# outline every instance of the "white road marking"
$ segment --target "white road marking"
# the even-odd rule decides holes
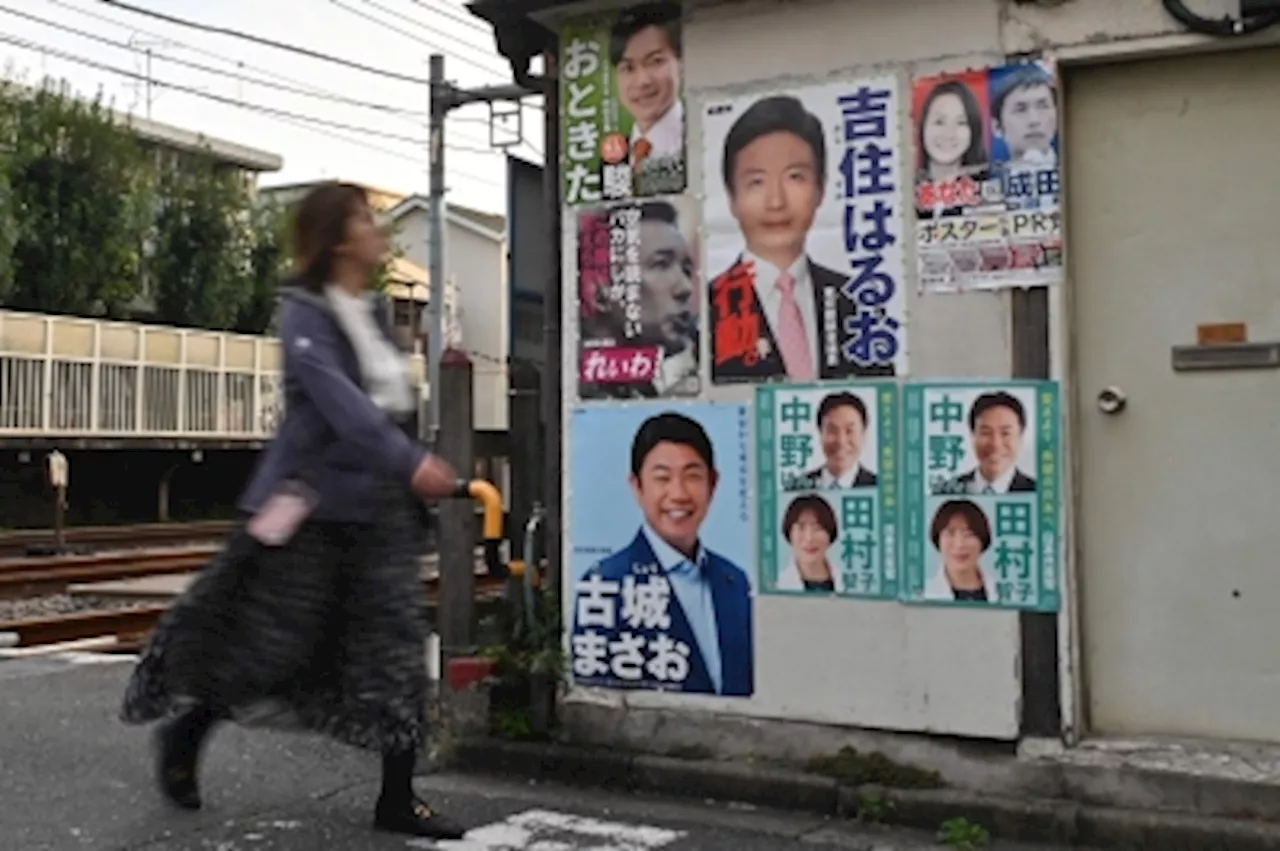
[[[539,809],[535,809],[512,815],[503,821],[471,830],[463,840],[425,844],[418,840],[409,840],[408,847],[444,851],[655,851],[685,836],[684,832],[652,826],[614,822]]]

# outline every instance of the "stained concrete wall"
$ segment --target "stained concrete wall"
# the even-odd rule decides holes
[[[756,693],[750,700],[576,689],[569,696],[577,723],[618,727],[618,711],[722,713],[756,724],[777,720],[1010,740],[1018,738],[1021,694],[1019,616],[1009,612],[911,608],[882,602],[755,597]],[[1028,5],[1007,0],[764,0],[744,3],[687,3],[684,35],[686,104],[690,175],[688,194],[701,202],[702,105],[723,96],[761,93],[888,70],[909,77],[1003,63],[1010,55],[1047,50],[1062,63],[1109,61],[1125,57],[1202,50],[1217,44],[1184,32],[1156,0],[1076,0]],[[909,378],[1000,378],[1012,373],[1010,294],[978,293],[920,299],[908,274]],[[1075,727],[1077,688],[1071,546],[1062,555],[1067,588],[1059,629],[1065,729]],[[569,396],[576,385],[575,218],[564,216],[564,380]],[[1065,379],[1063,296],[1057,289],[1050,294],[1053,377]],[[710,387],[703,399],[750,402],[750,387]],[[1205,15],[1222,15],[1230,0],[1201,0],[1190,5]],[[572,398],[566,399],[565,458],[570,459]],[[571,473],[566,468],[565,517],[571,517]],[[573,528],[566,527],[566,553],[572,546]],[[908,252],[907,269],[914,270],[914,253]]]

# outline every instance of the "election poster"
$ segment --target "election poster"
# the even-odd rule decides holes
[[[1063,259],[1060,202],[1058,83],[1053,65],[1041,60],[961,73],[923,78],[913,84],[912,114],[915,131],[915,193],[918,284],[922,292],[947,292],[1056,284],[1061,280]]]
[[[775,385],[756,388],[756,408],[759,592],[768,593],[897,599],[898,593],[898,388],[892,383],[832,384],[820,385]]]
[[[910,384],[904,388],[905,450],[905,594],[905,601],[944,605],[987,606],[1048,612],[1059,611],[1061,596],[1059,545],[1061,524],[1060,477],[1062,468],[1059,435],[1059,388],[1056,382],[1007,382],[995,384]]]
[[[577,213],[579,310],[578,393],[582,399],[656,398],[699,394],[700,328],[694,216],[684,199],[629,200],[604,207],[583,208]]]
[[[708,286],[712,383],[819,380],[904,376],[907,372],[907,335],[904,297],[906,222],[899,84],[895,76],[887,75],[710,102],[704,116],[705,276]]]
[[[582,406],[573,411],[569,503],[570,665],[575,685],[746,697],[754,692],[753,560],[749,483],[750,424],[747,405],[642,402],[618,406]]]
[[[560,56],[563,198],[566,205],[575,206],[629,198],[682,193],[686,187],[686,163],[681,6],[680,2],[649,2],[569,20],[561,29]]]

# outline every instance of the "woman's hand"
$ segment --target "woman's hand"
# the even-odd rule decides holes
[[[423,499],[438,499],[452,496],[458,481],[457,474],[451,465],[436,455],[430,453],[422,461],[415,472],[410,485],[416,494]]]

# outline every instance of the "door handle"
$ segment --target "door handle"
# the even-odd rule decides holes
[[[1125,409],[1127,402],[1126,396],[1120,388],[1113,386],[1109,386],[1101,391],[1097,397],[1097,406],[1102,413],[1113,416],[1119,414]]]

